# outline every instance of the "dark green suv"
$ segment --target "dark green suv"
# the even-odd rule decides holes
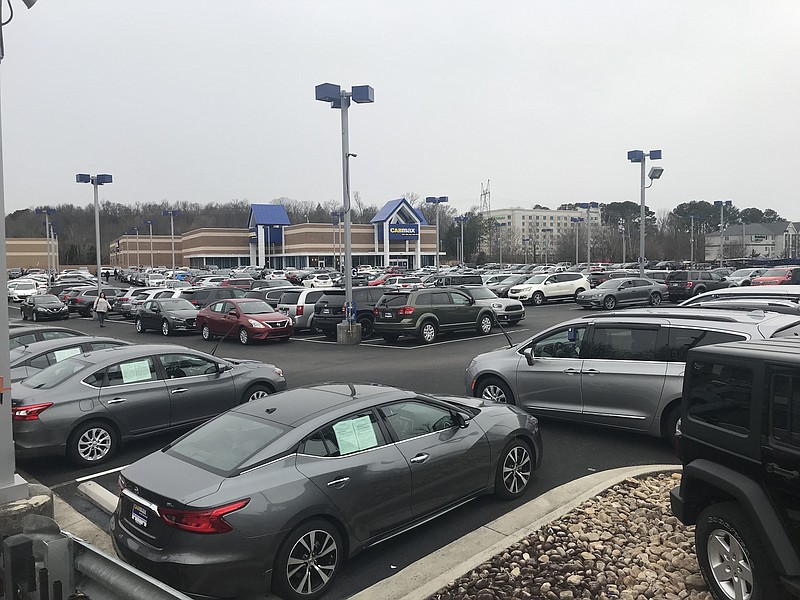
[[[374,320],[374,332],[390,342],[395,342],[401,335],[417,337],[422,343],[429,344],[435,341],[442,332],[475,330],[482,335],[489,334],[492,330],[495,320],[491,307],[478,305],[472,298],[463,292],[452,288],[423,288],[414,290],[398,290],[385,293],[380,299],[373,310]]]

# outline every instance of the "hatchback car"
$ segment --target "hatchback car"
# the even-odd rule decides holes
[[[168,336],[177,331],[197,332],[196,322],[198,308],[188,301],[182,298],[153,298],[143,302],[137,311],[135,324],[137,332],[143,333],[148,329],[153,329],[161,332],[163,336]]]
[[[302,283],[304,287],[311,288],[330,287],[334,284],[329,273],[316,273],[310,275],[304,279]]]
[[[632,430],[672,440],[680,411],[683,372],[688,349],[722,342],[785,337],[800,338],[800,316],[771,313],[753,313],[710,309],[676,308],[672,310],[646,308],[604,313],[570,320],[550,328],[517,345],[478,355],[467,367],[465,389],[476,396],[513,403],[538,415]]]
[[[591,288],[590,283],[583,274],[572,272],[560,272],[562,273],[540,274],[534,275],[523,283],[509,288],[508,297],[523,302],[529,302],[534,305],[541,305],[552,300],[560,300],[575,299],[578,294]]]
[[[427,396],[396,388],[359,384],[325,384],[289,391],[243,405],[198,428],[164,448],[125,468],[119,478],[121,494],[109,527],[116,552],[131,565],[184,592],[210,597],[261,597],[271,588],[284,599],[315,599],[328,592],[347,558],[413,527],[418,526],[477,496],[491,492],[503,499],[516,499],[525,494],[542,459],[542,443],[536,419],[515,407],[469,398]]]
[[[165,345],[133,345],[94,351],[67,358],[12,386],[11,406],[15,451],[20,458],[64,453],[76,463],[85,466],[97,465],[109,459],[122,442],[150,434],[194,426],[237,405],[287,388],[281,369],[271,364],[219,358],[181,346]]]
[[[373,312],[375,318],[374,331],[387,341],[394,342],[401,336],[415,336],[424,344],[433,343],[442,333],[458,331],[475,331],[483,336],[491,333],[495,321],[493,309],[479,304],[464,292],[454,288],[425,288],[414,290],[401,290],[387,291],[377,303]]]
[[[72,356],[96,350],[126,345],[131,343],[113,338],[89,336],[72,336],[36,342],[15,348],[10,352],[11,382],[14,383],[25,379],[54,364]]]
[[[283,314],[274,310],[267,302],[259,299],[243,298],[218,301],[206,307],[197,313],[196,326],[205,340],[211,340],[217,337],[237,337],[241,344],[245,345],[256,340],[273,340],[288,341],[292,334],[293,329],[290,318]]]
[[[515,325],[525,318],[525,309],[521,301],[504,298],[500,298],[487,286],[459,286],[458,289],[464,292],[472,298],[476,304],[489,307],[493,310],[495,318],[497,322],[511,325]]]
[[[69,311],[67,306],[59,300],[57,296],[50,294],[28,296],[21,305],[22,320],[26,320],[30,319],[35,322],[43,320],[65,319],[69,319]]]
[[[667,285],[643,278],[627,277],[622,279],[608,279],[591,290],[582,292],[576,296],[576,303],[585,308],[603,308],[610,310],[620,306],[624,306],[648,304],[654,306],[660,305],[662,301],[668,297],[668,290]]]

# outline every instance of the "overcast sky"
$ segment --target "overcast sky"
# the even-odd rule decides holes
[[[639,167],[626,161],[628,149],[662,149],[664,176],[647,191],[648,206],[657,211],[694,199],[732,199],[737,207],[773,208],[785,218],[800,220],[796,172],[800,142],[800,3],[796,0],[585,1],[289,0],[41,0],[30,10],[14,0],[14,19],[4,30],[6,56],[0,68],[6,212],[46,204],[91,202],[91,186],[74,184],[75,172],[112,173],[114,184],[101,189],[101,199],[125,203],[160,201],[223,202],[238,198],[261,204],[282,197],[306,201],[342,200],[340,112],[314,100],[315,84],[372,85],[376,102],[350,108],[351,186],[366,202],[380,205],[407,192],[448,197],[459,213],[479,204],[481,185],[489,181],[493,208],[599,201],[639,200]]]

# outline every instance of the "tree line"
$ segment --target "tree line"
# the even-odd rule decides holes
[[[170,235],[170,218],[161,214],[166,210],[179,210],[174,223],[175,235],[203,227],[247,228],[251,203],[246,200],[232,200],[228,202],[204,204],[186,202],[170,203],[166,201],[128,205],[105,201],[100,204],[101,240],[101,258],[106,265],[109,261],[108,249],[111,241],[138,227],[140,235],[149,236],[151,220],[154,235]],[[496,232],[493,219],[486,219],[475,205],[461,216],[450,204],[439,204],[439,214],[441,249],[453,260],[457,255],[463,228],[465,259],[469,262],[499,261],[501,250],[503,262],[544,261],[545,248],[538,247],[533,240],[525,242],[520,232]],[[658,215],[647,208],[645,219],[648,259],[688,258],[690,254],[691,225],[694,224],[695,256],[703,256],[705,233],[719,230],[720,209],[707,201],[691,201]],[[635,261],[638,254],[640,210],[638,203],[628,201],[600,204],[602,227],[592,233],[592,258],[621,262],[625,243],[627,260]],[[52,219],[59,238],[59,263],[64,264],[89,264],[95,261],[94,206],[56,205]],[[290,223],[336,223],[342,208],[341,201],[331,200],[322,202],[302,201],[281,197],[271,203],[285,206]],[[6,216],[6,231],[9,238],[45,237],[44,217],[33,209],[17,210]],[[579,254],[585,260],[586,228],[582,225],[564,234],[548,249],[548,260],[575,261],[576,234]],[[726,206],[724,212],[725,225],[783,221],[775,210]],[[381,207],[365,201],[356,190],[351,203],[352,223],[369,223]],[[430,204],[413,191],[401,195],[432,225],[436,222],[436,205]],[[559,209],[576,209],[574,204],[562,204]],[[454,219],[458,216],[466,217],[463,225]],[[537,204],[535,208],[550,210]]]

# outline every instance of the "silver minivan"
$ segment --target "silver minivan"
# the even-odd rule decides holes
[[[800,316],[758,311],[749,312],[692,308],[659,309],[651,308],[599,314],[571,320],[552,327],[517,345],[481,354],[474,358],[466,369],[465,380],[467,394],[478,397],[515,404],[536,415],[628,429],[672,440],[679,415],[686,355],[691,348],[732,341],[800,336]]]

